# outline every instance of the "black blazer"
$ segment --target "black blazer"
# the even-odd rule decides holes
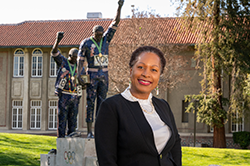
[[[167,144],[160,155],[155,146],[153,133],[151,128],[144,115],[138,102],[132,102],[127,100],[120,94],[118,94],[109,98],[102,102],[97,117],[95,125],[95,141],[98,161],[100,166],[181,166],[181,149],[180,138],[176,126],[174,118],[168,103],[164,100],[153,97],[152,101],[156,111],[163,122],[167,124],[171,130],[171,136]]]

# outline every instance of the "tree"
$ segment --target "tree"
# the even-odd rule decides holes
[[[188,49],[188,43],[181,43],[181,41],[178,41],[178,35],[173,29],[177,26],[172,23],[177,21],[176,20],[167,18],[162,18],[153,12],[141,12],[137,9],[133,9],[132,12],[133,13],[132,18],[128,18],[124,20],[122,20],[111,44],[110,50],[110,54],[115,55],[109,57],[109,71],[110,90],[113,93],[119,93],[129,86],[129,60],[131,55],[134,50],[140,46],[150,45],[159,48],[164,54],[167,61],[164,73],[161,77],[159,85],[160,92],[167,88],[171,88],[175,87],[178,83],[182,82],[188,79],[187,75],[183,69],[186,65],[186,61],[185,57],[177,55],[183,51]],[[159,93],[163,95],[165,93]],[[153,93],[156,94],[156,91]]]
[[[226,147],[225,130],[224,125],[227,121],[227,118],[237,113],[242,117],[243,113],[249,111],[249,96],[245,92],[247,84],[246,81],[247,75],[250,71],[249,64],[250,66],[250,27],[250,21],[249,12],[250,4],[248,0],[181,0],[181,4],[178,9],[179,13],[182,13],[182,19],[185,19],[185,27],[189,27],[189,30],[193,32],[198,32],[202,35],[196,47],[195,59],[202,63],[203,71],[201,84],[202,90],[199,95],[187,95],[186,100],[190,102],[188,107],[188,111],[194,110],[194,102],[198,100],[198,111],[197,118],[198,122],[204,122],[214,128],[213,146],[217,148],[222,148]],[[231,88],[229,98],[224,98],[221,83],[225,76],[229,78]],[[228,104],[228,110],[225,109],[225,104]]]

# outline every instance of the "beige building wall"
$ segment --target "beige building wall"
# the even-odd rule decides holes
[[[10,93],[10,76],[9,78],[11,58],[9,53],[7,49],[5,50],[0,50],[0,93],[1,91],[0,100],[0,128],[7,129],[8,129],[10,121],[10,117],[9,119],[10,114],[9,109],[10,111],[10,99],[9,101]]]
[[[23,100],[23,115],[22,120],[23,124],[21,130],[26,131],[30,130],[30,120],[31,100],[39,100],[42,102],[41,125],[40,131],[48,131],[49,101],[59,99],[54,94],[54,86],[56,77],[50,77],[50,54],[51,48],[40,47],[43,53],[43,73],[42,77],[31,77],[32,51],[36,48],[22,48],[25,53],[24,77],[13,77],[13,60],[15,48],[0,48],[0,89],[1,93],[0,98],[0,129],[12,129],[12,100]],[[201,90],[199,82],[202,79],[199,75],[200,70],[195,70],[194,63],[190,58],[194,55],[194,51],[189,51],[182,54],[184,56],[189,58],[188,62],[190,67],[186,69],[188,81],[179,84],[176,88],[171,90],[167,89],[160,91],[160,98],[163,98],[168,101],[174,114],[177,126],[180,133],[186,133],[190,134],[194,132],[194,114],[189,112],[188,118],[188,122],[182,122],[182,100],[185,100],[184,96],[190,94],[198,94]],[[78,122],[78,130],[82,131],[86,131],[86,124],[85,120],[86,116],[86,91],[84,91],[79,105]],[[196,133],[206,133],[210,132],[210,128],[206,125],[202,123],[196,123]],[[225,98],[229,96],[229,87],[228,78],[223,78],[223,89]],[[68,52],[72,47],[62,47],[64,48],[59,48],[64,56],[67,57]],[[230,117],[228,122],[225,126],[226,133],[231,133],[231,128]],[[250,131],[250,124],[246,119],[244,127],[246,131]]]
[[[43,52],[43,72],[42,77],[32,77],[31,74],[32,52],[35,48],[21,48],[25,51],[24,58],[24,77],[13,77],[13,62],[14,52],[16,48],[11,49],[0,49],[0,88],[1,92],[0,99],[0,129],[12,129],[12,100],[20,100],[23,102],[22,121],[22,130],[25,131],[30,130],[30,120],[31,100],[37,100],[41,101],[42,105],[41,118],[41,128],[38,130],[45,131],[50,130],[48,129],[49,113],[48,115],[49,107],[49,100],[58,100],[58,97],[54,94],[56,77],[50,77],[50,54],[51,48],[40,48]],[[85,120],[86,108],[86,103],[85,98],[86,92],[84,92],[79,105],[78,124],[78,130],[85,130],[86,126]],[[66,58],[68,52],[71,48],[71,47],[62,49],[62,53]]]
[[[183,102],[185,99],[185,95],[199,94],[200,90],[201,92],[201,87],[199,83],[201,79],[199,75],[199,73],[203,70],[199,70],[195,69],[196,63],[197,62],[191,59],[194,55],[194,51],[186,51],[181,54],[182,57],[187,60],[187,65],[184,70],[185,72],[186,77],[186,81],[178,84],[175,89],[170,89],[168,92],[167,96],[167,100],[169,103],[174,114],[177,127],[180,133],[194,133],[194,129],[195,117],[194,113],[189,113],[188,115],[188,119],[187,123],[182,121],[183,111]],[[206,124],[201,123],[196,123],[196,132],[203,133],[207,133],[208,129]]]
[[[175,117],[176,123],[180,132],[191,133],[194,131],[194,115],[193,113],[189,113],[188,116],[188,122],[182,122],[182,114],[183,100],[185,100],[185,95],[199,94],[197,93],[199,93],[201,89],[199,83],[200,79],[199,76],[199,72],[195,70],[189,70],[188,73],[190,77],[187,81],[188,82],[184,82],[178,85],[178,87],[174,89],[169,91],[168,96],[168,102],[169,102]],[[206,125],[197,123],[197,132],[207,132],[207,128]]]

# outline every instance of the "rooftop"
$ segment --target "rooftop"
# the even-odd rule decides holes
[[[112,19],[85,19],[81,20],[58,20],[36,21],[27,21],[16,24],[0,24],[0,48],[23,47],[51,47],[54,43],[57,31],[61,31],[65,32],[65,36],[60,43],[60,46],[79,46],[80,42],[84,39],[92,35],[92,28],[96,25],[102,25],[106,30],[112,21]],[[197,38],[190,33],[189,35],[179,35],[175,30],[181,28],[180,20],[175,18],[154,18],[150,21],[154,21],[153,26],[148,26],[147,22],[139,28],[146,30],[144,34],[146,35],[148,40],[155,40],[160,41],[164,39],[165,42],[179,44],[196,43]],[[133,39],[126,34],[133,34],[134,30],[130,26],[129,21],[132,19],[122,19],[112,42],[115,43],[119,42],[124,43],[128,43]],[[144,20],[150,20],[150,18]]]

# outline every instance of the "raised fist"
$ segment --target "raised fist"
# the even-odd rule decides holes
[[[64,36],[64,32],[59,32],[61,31],[57,32],[57,40],[60,41]]]
[[[119,0],[118,3],[120,7],[122,7],[124,2],[124,0]]]

